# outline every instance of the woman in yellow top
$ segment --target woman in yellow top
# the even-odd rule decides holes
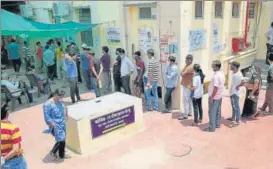
[[[57,75],[59,80],[63,78],[63,70],[64,72],[63,61],[64,51],[62,47],[60,42],[58,40],[57,44],[57,48],[55,49],[55,53],[57,64]]]

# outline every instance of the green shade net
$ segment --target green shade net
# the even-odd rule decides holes
[[[71,22],[67,22],[60,24],[49,24],[37,22],[9,12],[2,9],[1,12],[1,33],[3,37],[3,35],[18,36],[35,39],[44,38],[63,37],[72,35],[92,28],[98,25],[99,24],[85,24],[69,21]]]

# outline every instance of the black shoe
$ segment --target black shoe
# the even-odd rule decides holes
[[[187,120],[189,118],[185,117],[182,117],[178,118],[178,120]]]
[[[167,113],[171,113],[171,111],[167,109],[166,108],[163,112],[162,110],[162,113],[167,114]]]

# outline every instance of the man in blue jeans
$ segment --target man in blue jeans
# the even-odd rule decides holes
[[[235,61],[233,61],[230,66],[231,71],[233,72],[232,77],[231,83],[230,94],[232,109],[232,117],[227,119],[233,122],[230,126],[231,127],[235,127],[239,125],[240,123],[240,112],[241,114],[239,102],[240,94],[240,86],[241,88],[244,84],[244,82],[242,74],[239,70],[240,64],[239,62]]]
[[[225,75],[220,71],[221,67],[221,62],[218,60],[214,61],[213,60],[212,67],[214,72],[209,86],[209,92],[208,90],[209,96],[209,122],[210,126],[209,127],[205,129],[205,131],[210,132],[214,132],[216,128],[220,128],[221,122],[221,109],[222,99],[225,88]]]
[[[165,105],[166,110],[162,112],[165,113],[169,113],[171,112],[172,100],[172,93],[176,87],[178,82],[178,68],[175,63],[176,59],[174,56],[170,56],[168,60],[169,62],[169,64],[166,69],[166,91],[164,99]]]
[[[91,56],[90,60],[91,82],[92,88],[94,91],[96,95],[96,97],[100,97],[101,95],[99,84],[100,78],[99,80],[100,64],[101,64],[99,59],[95,58],[95,53],[93,52],[89,52],[90,57]]]
[[[148,76],[147,83],[144,88],[145,92],[146,100],[147,98],[148,111],[154,111],[152,110],[158,111],[158,88],[159,70],[159,66],[160,68],[159,61],[155,59],[154,52],[151,48],[150,50],[147,51],[147,54],[149,58],[149,61],[147,73]],[[152,105],[151,91],[153,92],[154,100],[154,105]]]
[[[83,78],[86,84],[86,88],[89,90],[91,90],[91,76],[90,72],[91,74],[90,67],[90,58],[88,53],[90,50],[90,49],[86,44],[82,44],[82,48],[84,52],[84,54],[83,52],[80,56],[81,65],[83,66],[81,66],[82,70]]]

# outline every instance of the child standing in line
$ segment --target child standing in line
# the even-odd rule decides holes
[[[232,108],[232,117],[227,119],[233,122],[230,126],[231,127],[235,127],[239,125],[240,123],[240,106],[239,102],[240,94],[240,86],[241,88],[244,84],[244,82],[242,74],[239,70],[240,64],[239,62],[233,61],[230,66],[231,71],[233,72],[232,77],[230,92],[230,96]]]
[[[194,113],[194,121],[193,126],[197,126],[199,124],[197,123],[202,123],[203,115],[202,103],[203,89],[203,85],[205,76],[202,71],[199,64],[194,64],[193,69],[194,69],[194,73],[193,78],[191,90],[192,92],[192,98]]]

